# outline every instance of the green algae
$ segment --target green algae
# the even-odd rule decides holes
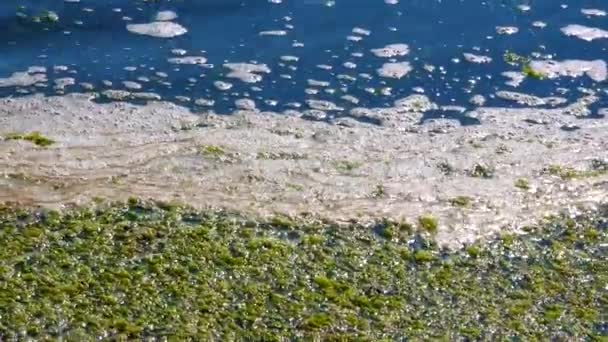
[[[535,70],[528,64],[527,64],[522,67],[522,73],[527,77],[539,80],[542,80],[546,78],[546,76],[540,72],[539,72]]]
[[[224,148],[220,146],[210,145],[205,145],[200,148],[200,153],[204,155],[209,157],[218,158],[225,155],[227,153],[226,152]]]
[[[515,66],[520,65],[525,65],[529,63],[531,58],[523,56],[510,51],[506,51],[503,56],[503,60],[508,64]]]
[[[335,168],[338,172],[346,174],[350,173],[358,168],[362,166],[362,163],[353,161],[346,160],[342,160],[334,163]]]
[[[533,69],[530,65],[531,61],[530,57],[524,56],[508,51],[503,55],[503,60],[508,64],[514,66],[521,66],[521,73],[526,77],[538,80],[542,80],[546,78],[546,75]]]
[[[478,163],[474,165],[474,166],[469,172],[469,176],[479,178],[489,179],[494,177],[494,168],[488,165]]]
[[[376,198],[381,198],[385,196],[386,194],[386,189],[384,185],[382,184],[377,184],[374,188],[371,193],[371,197]]]
[[[5,136],[5,140],[19,140],[28,141],[38,146],[43,147],[47,147],[55,143],[55,141],[49,138],[44,136],[39,132],[32,132],[27,134],[13,133],[9,134]]]
[[[420,217],[419,216],[418,222],[422,230],[423,230],[432,234],[436,233],[438,229],[438,222],[437,218],[434,217],[429,215],[424,215]]]
[[[514,186],[522,190],[528,190],[530,189],[530,185],[528,180],[526,179],[520,178],[515,181]]]
[[[608,208],[573,219],[557,217],[529,229],[525,235],[508,234],[456,250],[444,250],[410,224],[385,220],[372,227],[353,223],[345,227],[312,219],[277,216],[265,223],[232,213],[195,210],[175,204],[153,204],[131,199],[126,203],[72,209],[60,212],[0,206],[0,340],[256,340],[273,341],[296,340],[600,340],[606,336],[606,303],[608,223]]]
[[[439,162],[436,166],[439,171],[443,174],[447,176],[452,175],[456,170],[451,164],[446,161],[441,161],[443,162]]]
[[[452,198],[449,200],[450,204],[456,207],[468,208],[473,200],[471,197],[465,196],[459,196]]]
[[[570,180],[588,178],[598,177],[604,175],[608,173],[608,168],[606,168],[603,161],[598,160],[594,160],[591,164],[591,170],[579,170],[574,168],[557,165],[550,165],[545,169],[545,173],[551,175],[560,177],[563,180]]]

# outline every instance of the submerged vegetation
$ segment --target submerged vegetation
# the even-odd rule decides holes
[[[25,134],[12,133],[5,136],[5,140],[22,140],[31,142],[36,145],[42,147],[47,147],[55,143],[55,141],[49,138],[42,135],[38,132],[33,132]]]
[[[472,177],[483,178],[487,179],[495,177],[494,176],[494,168],[488,165],[484,164],[476,163],[473,168],[469,171],[469,175]]]
[[[531,57],[525,57],[509,51],[507,51],[503,56],[504,61],[508,64],[514,66],[521,66],[521,71],[523,75],[529,78],[540,80],[544,79],[545,75],[533,69],[530,65],[531,61]]]
[[[606,168],[606,162],[598,159],[592,161],[590,170],[580,170],[570,167],[563,166],[559,165],[550,165],[544,170],[547,174],[560,177],[563,180],[569,180],[585,178],[589,178],[601,176],[608,173],[608,168]]]
[[[605,288],[608,282],[607,209],[576,220],[555,218],[521,235],[505,235],[496,240],[451,251],[440,248],[428,236],[436,222],[431,216],[419,219],[425,231],[417,231],[409,224],[382,221],[376,229],[356,224],[346,227],[309,219],[276,218],[266,223],[227,213],[201,212],[180,206],[164,204],[153,205],[131,200],[126,204],[103,205],[63,212],[19,210],[8,206],[0,210],[0,340],[61,339],[84,341],[99,339],[148,339],[155,337],[202,340],[329,340],[470,339],[603,339],[608,323],[602,312],[608,303]]]
[[[529,190],[530,188],[530,184],[528,180],[527,179],[519,178],[520,179],[516,179],[514,186],[522,190]]]
[[[21,20],[25,23],[36,23],[51,24],[55,23],[59,21],[59,17],[57,13],[53,11],[45,10],[38,13],[34,13],[25,6],[19,6],[15,14],[17,18]]]
[[[458,196],[453,198],[452,197],[449,201],[451,205],[458,207],[462,207],[465,208],[470,206],[473,200],[471,197],[465,196]]]

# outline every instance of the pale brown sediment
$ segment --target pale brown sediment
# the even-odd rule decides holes
[[[241,111],[228,116],[196,114],[170,103],[152,102],[143,107],[124,103],[96,104],[84,95],[73,94],[59,97],[32,96],[16,99],[5,99],[0,102],[0,134],[38,131],[56,142],[45,149],[26,141],[0,140],[0,201],[14,201],[57,208],[68,203],[85,204],[97,197],[119,201],[131,196],[168,201],[176,200],[199,207],[219,207],[262,216],[280,213],[294,215],[310,213],[339,221],[355,219],[363,221],[387,217],[415,222],[420,215],[432,215],[439,220],[438,242],[453,246],[506,229],[516,230],[547,215],[566,209],[574,213],[608,199],[608,173],[601,168],[608,159],[608,119],[582,119],[573,114],[584,113],[593,96],[557,109],[515,109],[481,108],[466,114],[481,121],[479,125],[462,127],[457,121],[442,119],[419,124],[421,113],[429,104],[420,99],[397,101],[409,106],[379,109],[362,109],[352,112],[378,121],[381,125],[369,125],[345,118],[329,123],[302,120],[294,110],[284,114]]]

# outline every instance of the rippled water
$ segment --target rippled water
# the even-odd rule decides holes
[[[579,87],[596,90],[600,96],[599,106],[606,106],[605,82],[595,82],[587,77],[563,77],[547,80],[527,78],[518,88],[504,84],[509,80],[500,74],[506,71],[520,71],[521,67],[506,63],[503,57],[506,51],[536,58],[606,60],[608,39],[601,38],[590,41],[567,36],[559,30],[570,23],[608,30],[608,16],[583,14],[582,9],[608,10],[605,0],[482,1],[478,0],[401,0],[396,4],[381,0],[214,0],[156,1],[152,3],[130,0],[83,0],[76,2],[53,0],[9,1],[0,2],[0,77],[5,77],[33,66],[47,67],[48,81],[36,85],[0,87],[0,96],[11,96],[34,92],[54,93],[84,91],[82,82],[91,84],[96,90],[138,88],[131,91],[156,93],[166,100],[187,104],[198,110],[232,111],[237,99],[252,98],[259,109],[279,111],[292,108],[307,108],[306,100],[329,100],[337,107],[332,116],[345,115],[352,106],[379,107],[391,105],[395,100],[414,93],[423,93],[439,104],[471,107],[470,98],[478,94],[487,98],[487,105],[512,106],[517,104],[493,97],[497,90],[511,90],[542,96],[561,96],[571,99],[581,96]],[[187,33],[171,38],[158,38],[129,32],[126,25],[152,22],[159,11],[174,11],[178,16],[171,21],[187,28]],[[242,62],[267,65],[270,72],[256,72],[259,82],[249,83],[227,76],[231,71],[222,64]],[[377,70],[389,62],[410,64],[413,70],[399,78],[381,77]],[[372,51],[388,44],[408,44],[410,53],[390,58],[376,56]],[[204,56],[206,65],[178,65],[168,62],[184,53],[188,56]],[[58,15],[58,21],[35,22],[31,17],[49,9]],[[464,52],[492,58],[490,63],[477,64],[465,61]],[[444,116],[465,117],[458,111],[427,112],[427,117]],[[516,27],[520,31],[513,34],[497,34],[497,26]],[[57,88],[55,80],[74,77],[75,84]],[[218,81],[232,84],[229,90],[218,90]]]

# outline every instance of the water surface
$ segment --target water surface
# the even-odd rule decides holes
[[[380,0],[285,0],[281,1],[241,0],[158,1],[152,3],[130,0],[84,0],[72,2],[30,0],[26,1],[2,1],[0,7],[0,78],[33,66],[47,67],[48,83],[24,87],[0,87],[0,96],[12,96],[41,91],[49,94],[84,91],[82,83],[89,83],[97,90],[126,88],[124,81],[136,82],[142,88],[129,91],[157,93],[162,99],[188,105],[197,110],[213,110],[224,113],[233,111],[236,99],[249,98],[262,110],[306,109],[306,100],[328,100],[337,106],[336,111],[329,111],[331,116],[346,115],[351,107],[387,107],[397,99],[416,93],[423,93],[439,104],[472,107],[468,99],[477,94],[487,97],[487,105],[511,107],[518,104],[493,97],[497,90],[510,90],[543,96],[562,96],[571,100],[581,96],[581,88],[598,90],[601,97],[598,107],[606,104],[605,84],[585,77],[539,80],[528,77],[517,88],[504,84],[509,80],[500,74],[506,71],[521,71],[522,66],[505,63],[503,56],[508,50],[524,57],[587,60],[605,59],[608,39],[585,40],[567,36],[559,30],[570,23],[608,30],[607,16],[582,14],[581,9],[608,10],[604,2],[597,0],[552,1],[402,0],[393,5]],[[185,27],[188,33],[171,38],[159,38],[131,33],[125,28],[128,24],[152,22],[159,11],[174,11],[178,16],[171,21]],[[271,73],[256,73],[263,78],[258,83],[248,83],[227,76],[230,71],[223,63],[243,63],[266,64]],[[400,79],[380,77],[376,69],[389,62],[408,62],[413,69]],[[397,43],[409,45],[409,53],[391,58],[377,57],[370,50]],[[189,56],[205,56],[206,65],[176,65],[168,62],[179,53]],[[58,21],[35,22],[31,18],[49,9],[58,15]],[[492,62],[480,64],[467,62],[462,53],[491,57]],[[464,117],[459,111],[428,112],[427,117],[443,116]],[[75,83],[58,90],[53,81],[67,77],[75,79]],[[519,31],[514,34],[497,34],[497,26],[517,27]],[[230,90],[219,90],[216,81],[231,83]],[[263,34],[268,31],[284,31],[284,35]],[[538,21],[547,25],[539,28]]]

